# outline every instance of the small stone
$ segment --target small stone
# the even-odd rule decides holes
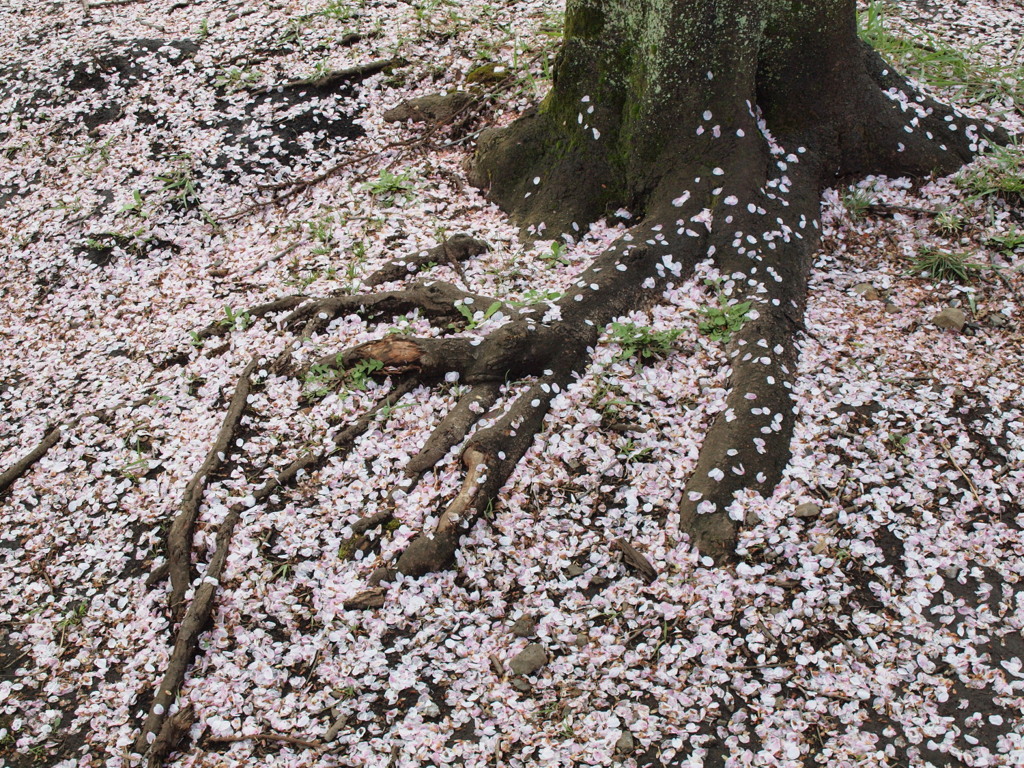
[[[590,639],[588,634],[584,633],[580,633],[575,636],[574,643],[577,647],[581,648],[586,646],[589,642]]]
[[[514,622],[511,628],[511,633],[518,637],[527,638],[534,636],[536,628],[536,622],[530,615],[525,615]]]
[[[1001,313],[994,313],[989,315],[987,319],[989,325],[993,327],[999,328],[1007,326],[1009,323],[1009,318],[1005,315]]]
[[[635,747],[635,741],[629,730],[624,730],[615,744],[615,752],[624,755],[632,753]]]
[[[952,307],[947,307],[932,317],[931,320],[932,324],[939,328],[958,331],[962,331],[966,323],[966,317],[964,312],[960,309]]]
[[[821,509],[819,505],[815,503],[809,502],[798,505],[794,511],[794,516],[801,519],[813,519],[818,517],[821,513]]]
[[[531,675],[543,667],[548,661],[547,654],[543,646],[538,643],[530,643],[524,650],[511,659],[509,666],[514,675],[525,676]]]
[[[511,685],[517,690],[523,693],[528,693],[531,689],[531,685],[527,681],[520,678],[515,678],[511,680]]]
[[[853,293],[862,297],[869,301],[878,301],[881,297],[877,289],[871,283],[862,283],[853,287],[852,291]]]
[[[884,312],[888,314],[899,314],[900,310],[899,306],[891,302],[887,302],[884,307]]]
[[[575,578],[584,574],[584,569],[580,565],[573,563],[568,566],[565,571],[567,578]]]

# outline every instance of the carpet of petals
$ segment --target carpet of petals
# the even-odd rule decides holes
[[[987,239],[1024,227],[1006,200],[966,201],[954,181],[871,178],[858,184],[885,212],[852,218],[839,190],[827,192],[801,356],[793,460],[772,498],[739,497],[730,513],[745,520],[737,564],[716,569],[689,548],[674,511],[706,428],[725,401],[725,348],[697,331],[710,273],[669,289],[661,305],[626,320],[658,330],[683,329],[670,356],[640,367],[606,336],[581,380],[558,397],[541,434],[488,517],[464,539],[454,570],[393,584],[380,610],[346,611],[342,603],[364,588],[372,564],[338,557],[353,522],[379,508],[462,385],[417,390],[374,424],[350,454],[285,493],[277,511],[252,506],[236,532],[214,619],[178,700],[197,709],[189,750],[172,754],[172,766],[701,766],[709,748],[733,766],[801,766],[812,755],[833,766],[1024,764],[1024,345],[1024,251],[986,248]],[[519,243],[514,225],[459,179],[472,141],[409,152],[393,145],[424,129],[382,120],[383,112],[406,98],[464,86],[466,72],[488,61],[530,74],[500,96],[487,124],[505,123],[541,96],[560,3],[421,0],[72,3],[5,0],[0,14],[0,200],[0,470],[15,462],[55,424],[76,420],[65,437],[0,500],[0,765],[127,766],[139,764],[129,749],[172,647],[164,583],[146,587],[183,489],[213,442],[236,378],[254,353],[270,360],[294,337],[265,320],[194,349],[188,333],[232,312],[291,293],[351,289],[387,261],[461,231],[489,241],[491,251],[463,265],[471,291],[513,300],[562,290],[626,225],[601,222],[552,260],[550,242]],[[243,422],[233,474],[209,484],[196,535],[197,560],[204,563],[226,508],[251,493],[253,476],[323,441],[329,419],[357,416],[387,391],[388,381],[308,404],[300,381],[264,373]],[[227,145],[224,119],[246,119],[250,92],[230,85],[250,76],[268,84],[399,56],[406,64],[368,77],[342,98],[318,97],[324,119],[354,120],[366,135],[275,156],[273,135]],[[1015,3],[968,0],[954,12],[918,10],[916,22],[979,56],[1009,60],[1024,28],[1024,12]],[[198,42],[194,57],[164,47],[144,57],[140,80],[69,92],[74,63],[143,39]],[[411,494],[398,496],[399,526],[384,544],[384,556],[399,552],[459,488],[461,466],[455,450]],[[415,315],[373,326],[354,316],[337,320],[298,353],[309,358],[377,337],[388,329],[439,333]],[[378,154],[285,201],[212,226],[267,194],[258,185],[307,176],[367,150]],[[925,247],[967,252],[982,268],[964,285],[911,274],[909,266]],[[645,585],[610,545],[623,536],[650,559],[660,577]],[[957,207],[966,224],[951,240],[911,208]],[[544,646],[548,662],[526,679],[513,677],[508,663],[532,641]],[[272,733],[315,742],[341,717],[337,739],[317,749],[289,742],[215,739]],[[993,104],[963,108],[1022,132],[1022,115]],[[930,319],[950,305],[968,314],[963,332],[937,328]],[[194,171],[199,205],[174,200],[172,180]],[[390,197],[373,190],[385,168],[410,187]],[[122,113],[88,131],[82,123],[113,99]],[[97,239],[112,244],[108,264],[88,260]],[[510,632],[524,615],[537,621],[532,639]],[[426,277],[459,282],[453,268],[439,264]]]

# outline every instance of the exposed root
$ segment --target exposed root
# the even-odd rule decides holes
[[[320,298],[302,295],[291,295],[253,306],[243,312],[251,321],[291,310],[282,322],[287,327],[293,327],[304,321],[317,320],[303,335],[309,335],[322,329],[333,319],[346,313],[358,312],[367,320],[390,314],[394,316],[417,309],[433,320],[456,320],[462,316],[455,308],[455,303],[488,307],[494,300],[440,282],[418,283],[399,291],[352,295],[339,293]],[[487,243],[464,234],[457,234],[430,249],[392,261],[371,275],[365,282],[367,288],[408,277],[429,263],[450,264],[461,274],[461,263],[487,251],[489,247]],[[201,340],[223,336],[235,330],[234,323],[226,318],[211,323],[197,332],[196,337]],[[285,255],[299,245],[294,244],[276,256]],[[269,261],[255,267],[254,272],[265,266]]]
[[[204,461],[186,487],[178,512],[170,528],[167,541],[168,553],[168,570],[171,582],[169,602],[172,617],[176,622],[181,617],[185,593],[193,581],[194,571],[191,562],[194,528],[208,478],[223,465],[226,454],[234,438],[244,411],[251,386],[250,377],[257,364],[257,358],[253,358],[240,375],[219,432]]]
[[[564,368],[559,375],[554,374],[529,388],[496,424],[473,435],[461,454],[466,474],[459,492],[447,506],[433,529],[416,537],[401,555],[393,567],[404,575],[417,576],[444,569],[453,561],[461,534],[473,525],[482,513],[488,509],[497,495],[533,442],[534,435],[539,432],[552,400],[572,376]]]
[[[82,419],[93,417],[103,418],[124,406],[121,405],[100,409],[76,416],[57,426],[48,428],[42,440],[26,454],[0,475],[0,496],[4,493],[54,446],[62,439],[63,435],[78,426]],[[130,407],[134,408],[150,401],[150,394],[131,402]]]
[[[49,451],[62,437],[62,428],[59,426],[51,428],[37,445],[0,475],[0,494],[5,493],[7,489]]]
[[[793,344],[794,326],[784,313],[761,306],[759,319],[749,322],[730,346],[732,369],[725,408],[708,431],[699,455],[697,465],[686,486],[680,508],[680,529],[689,533],[694,544],[702,553],[721,561],[731,556],[741,521],[731,519],[726,511],[738,491],[749,489],[769,496],[780,479],[790,456],[789,443],[795,421],[794,407],[790,392],[796,369],[796,352]]]
[[[150,750],[148,764],[149,768],[160,768],[168,756],[178,748],[187,735],[196,718],[196,714],[192,703],[187,703],[172,716],[165,721]]]
[[[248,741],[253,741],[274,742],[302,747],[309,749],[321,749],[323,746],[320,742],[307,740],[280,734],[264,733],[245,736],[209,737],[205,740],[209,743],[234,743]]]
[[[251,319],[257,319],[281,312],[292,310],[310,301],[310,297],[294,295],[284,297],[248,308],[245,312]],[[211,323],[197,332],[196,336],[203,340],[221,336],[231,333],[235,328],[233,323],[225,319]]]
[[[387,122],[401,122],[405,121],[420,122],[437,122],[446,123],[451,121],[454,117],[467,110],[477,98],[469,91],[453,91],[448,93],[427,95],[406,100],[394,107],[384,112],[383,119]]]
[[[1011,135],[999,126],[971,118],[923,93],[871,48],[865,44],[863,51],[866,73],[877,88],[867,91],[878,100],[871,110],[864,112],[864,120],[876,120],[875,132],[883,130],[889,141],[875,148],[876,156],[864,158],[868,168],[850,168],[851,173],[882,172],[892,175],[925,175],[932,172],[951,173],[983,151],[986,143],[1004,145],[1011,141]]]
[[[382,375],[397,375],[414,373],[421,380],[435,380],[450,372],[467,370],[471,368],[476,358],[476,350],[467,339],[451,338],[440,339],[394,336],[372,341],[335,353],[326,355],[311,363],[303,372],[313,366],[336,367],[348,368],[363,360],[373,360],[383,363],[383,368],[378,372]]]
[[[228,556],[234,530],[246,509],[264,503],[274,491],[298,479],[302,473],[312,471],[333,456],[343,455],[383,409],[392,407],[415,387],[415,382],[407,381],[401,384],[375,407],[328,439],[324,448],[319,453],[311,453],[294,461],[282,471],[253,490],[251,503],[241,502],[235,504],[229,509],[219,525],[215,539],[213,552],[201,582],[196,586],[194,594],[180,622],[171,655],[163,678],[155,691],[148,715],[134,744],[134,751],[143,755],[155,743],[196,652],[199,636],[209,624],[216,595]]]
[[[433,248],[422,251],[417,254],[393,260],[369,276],[364,283],[367,287],[373,287],[383,283],[407,278],[429,264],[448,264],[461,272],[460,263],[488,251],[489,247],[487,243],[464,234],[456,234]],[[465,278],[460,273],[460,277],[465,285]]]
[[[281,83],[263,87],[257,89],[269,92],[278,89],[299,89],[308,88],[320,93],[329,92],[354,79],[360,79],[404,65],[406,61],[400,58],[392,58],[372,61],[344,69],[332,71],[317,77],[295,79]]]
[[[314,321],[308,334],[323,329],[335,318],[351,313],[359,314],[363,319],[370,321],[387,316],[393,317],[417,310],[425,317],[434,322],[461,320],[463,316],[456,306],[461,304],[467,307],[486,309],[496,302],[491,298],[467,292],[447,283],[435,282],[414,283],[407,289],[367,294],[337,295],[303,304],[283,320],[285,327],[292,327],[304,321]],[[505,312],[510,311],[499,301],[498,306]]]
[[[478,419],[494,405],[500,393],[500,383],[486,383],[474,386],[468,393],[461,398],[435,429],[422,448],[408,463],[405,470],[408,475],[415,475],[425,472],[435,465],[453,448],[462,442]]]

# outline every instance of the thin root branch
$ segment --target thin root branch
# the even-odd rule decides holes
[[[170,609],[175,620],[180,618],[185,594],[193,579],[191,559],[194,528],[208,478],[222,466],[227,451],[234,438],[244,411],[251,386],[250,377],[257,364],[257,358],[253,358],[241,374],[218,434],[204,461],[186,487],[179,509],[168,534],[168,570],[172,586],[169,598]]]
[[[61,439],[63,429],[59,426],[50,429],[36,446],[0,475],[0,494],[4,493],[7,489],[39,460]]]

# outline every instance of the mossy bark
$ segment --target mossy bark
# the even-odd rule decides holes
[[[622,270],[621,261],[642,248],[647,269],[619,271],[614,293],[639,303],[655,301],[669,281],[683,278],[705,258],[738,283],[737,301],[752,301],[756,317],[730,342],[731,390],[722,415],[706,435],[698,465],[685,490],[680,516],[698,548],[720,559],[729,556],[739,525],[726,511],[737,493],[748,489],[769,494],[786,466],[794,417],[789,393],[796,366],[795,332],[802,326],[807,271],[817,242],[821,190],[841,179],[872,173],[900,176],[951,172],[975,155],[987,140],[1004,142],[1006,134],[970,119],[916,91],[857,37],[855,0],[567,0],[564,46],[555,65],[553,89],[543,103],[508,127],[481,135],[471,180],[522,224],[526,236],[553,237],[582,230],[587,223],[624,206],[638,223],[595,264]],[[617,301],[586,319],[599,326],[613,318]],[[591,307],[597,296],[576,298]]]
[[[487,132],[481,139],[471,180],[529,228],[550,235],[569,231],[623,205],[641,215],[666,181],[671,187],[682,174],[696,176],[721,164],[720,159],[742,150],[738,145],[759,141],[750,161],[759,163],[767,154],[756,122],[762,118],[781,145],[801,145],[820,170],[819,187],[839,176],[871,172],[898,174],[953,170],[972,154],[970,136],[942,128],[940,142],[904,132],[906,110],[879,87],[883,67],[857,36],[854,0],[611,0],[567,0],[564,46],[556,61],[553,90],[541,105],[509,128]],[[930,102],[931,123],[953,113]]]

